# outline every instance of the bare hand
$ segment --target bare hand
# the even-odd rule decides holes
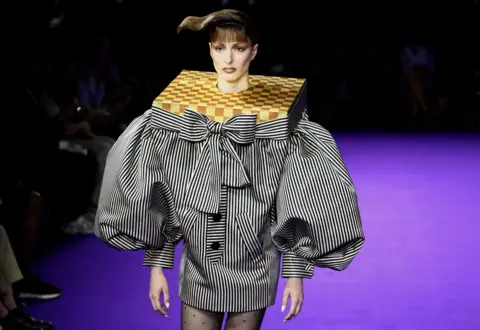
[[[154,267],[151,269],[150,282],[150,291],[149,295],[152,305],[153,309],[161,314],[166,317],[168,317],[168,309],[170,305],[170,299],[167,279],[166,278],[161,268]],[[163,294],[163,304],[160,303],[160,298]]]
[[[288,278],[284,291],[281,311],[284,312],[287,306],[288,300],[290,297],[290,308],[288,313],[284,319],[284,322],[291,320],[295,317],[300,313],[303,302],[303,278]]]

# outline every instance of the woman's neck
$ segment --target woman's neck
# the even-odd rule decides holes
[[[246,76],[239,79],[240,80],[234,82],[230,82],[218,79],[217,84],[217,88],[221,91],[225,93],[238,93],[243,91],[249,88],[249,83],[248,76]]]

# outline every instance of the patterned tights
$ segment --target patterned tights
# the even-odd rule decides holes
[[[181,314],[182,330],[220,330],[225,316],[224,313],[210,312],[197,309],[183,304]],[[261,325],[265,314],[265,308],[264,310],[241,313],[227,313],[226,320],[225,330],[260,330]]]

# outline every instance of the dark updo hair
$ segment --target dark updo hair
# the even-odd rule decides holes
[[[208,32],[210,41],[234,41],[249,42],[253,45],[258,43],[257,29],[250,17],[243,12],[231,9],[227,9],[223,10],[217,11],[203,17],[191,16],[186,17],[177,28],[177,33],[183,30],[200,31],[204,31]]]

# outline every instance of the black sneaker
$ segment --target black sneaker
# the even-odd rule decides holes
[[[46,321],[38,320],[34,318],[24,311],[19,309],[14,310],[10,311],[6,318],[4,318],[1,324],[5,330],[27,330],[31,329],[42,330],[51,330],[56,329],[52,323]]]
[[[21,299],[33,299],[48,300],[58,298],[61,294],[61,289],[43,281],[35,276],[26,276],[25,278],[16,282],[12,284],[12,286],[15,296]]]

